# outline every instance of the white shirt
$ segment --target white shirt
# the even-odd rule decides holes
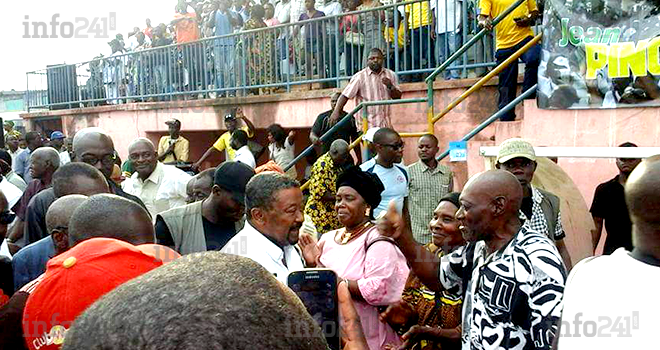
[[[567,281],[563,298],[563,309],[559,343],[559,349],[651,349],[657,346],[657,331],[660,326],[660,321],[657,316],[660,312],[660,305],[657,301],[658,290],[660,290],[660,267],[650,265],[633,258],[623,247],[611,254],[583,260],[572,269]]]
[[[461,7],[462,5],[461,0],[431,0],[431,8],[434,12],[436,20],[436,33],[441,34],[448,32],[454,32],[459,28],[461,21],[461,13],[462,15]]]
[[[172,165],[165,165],[158,162],[156,168],[148,178],[144,181],[138,177],[137,171],[128,179],[122,183],[122,189],[126,192],[140,198],[143,202],[154,219],[156,215],[172,208],[185,205],[187,196],[186,191],[187,182],[193,177]]]
[[[280,23],[281,24],[285,24],[290,22],[290,2],[285,3],[281,2],[280,2],[275,6],[275,10],[274,14]]]
[[[249,258],[263,266],[268,271],[274,275],[279,281],[286,285],[289,272],[304,269],[303,261],[300,255],[293,245],[287,245],[282,249],[258,231],[246,221],[244,228],[225,245],[221,252],[227,254],[231,254]],[[282,262],[286,260],[286,265]]]
[[[12,208],[20,199],[22,197],[23,191],[13,184],[8,181],[6,177],[3,176],[0,182],[0,189],[5,196],[8,202],[8,208]]]
[[[276,144],[272,143],[268,145],[269,155],[271,160],[278,164],[283,170],[285,166],[291,163],[295,157],[294,150],[294,145],[289,143],[287,138],[284,143],[284,147],[282,148],[277,147]]]
[[[409,189],[409,178],[406,168],[397,164],[393,165],[390,169],[374,163],[373,165],[366,163],[359,166],[363,171],[373,173],[377,175],[383,184],[385,189],[381,194],[381,201],[378,207],[374,209],[374,217],[378,217],[380,213],[387,210],[390,202],[393,198],[396,202],[397,210],[402,214],[405,197],[408,197]]]
[[[326,17],[338,15],[342,14],[342,8],[341,4],[337,1],[334,0],[326,4],[325,3],[317,7],[318,10],[324,13]],[[326,29],[326,33],[330,35],[331,34],[336,35],[339,29],[335,25],[335,19],[325,21]],[[341,22],[341,18],[337,18],[337,23]]]
[[[62,152],[61,151],[59,155],[60,161],[60,166],[62,166],[71,162],[70,156],[67,150]]]
[[[244,146],[235,151],[235,155],[233,161],[238,162],[240,162],[249,166],[253,169],[256,167],[256,162],[254,156],[247,145]]]

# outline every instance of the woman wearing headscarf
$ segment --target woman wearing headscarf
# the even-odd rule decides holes
[[[456,290],[447,290],[437,294],[421,283],[417,276],[411,271],[404,290],[401,301],[389,306],[385,312],[381,313],[381,320],[387,322],[403,336],[404,348],[417,350],[460,349],[462,296],[458,294]],[[455,215],[460,206],[459,193],[453,192],[442,197],[433,214],[429,227],[433,237],[433,241],[423,247],[439,257],[450,253],[457,248],[465,244]]]
[[[329,268],[335,271],[340,278],[346,281],[359,314],[364,332],[371,350],[378,350],[397,346],[401,344],[400,338],[390,325],[379,320],[379,308],[383,308],[399,301],[409,272],[405,258],[393,241],[385,237],[381,236],[373,220],[373,209],[379,205],[384,186],[377,176],[362,171],[357,167],[351,167],[338,176],[337,183],[337,190],[335,207],[339,220],[344,227],[324,234],[317,244],[310,236],[302,234],[300,240],[306,262],[313,266]]]

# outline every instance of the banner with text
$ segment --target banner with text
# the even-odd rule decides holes
[[[660,106],[660,13],[659,0],[650,1],[628,0],[619,1],[601,0],[546,0],[545,5],[543,47],[539,71],[537,102],[540,108],[549,109],[638,107],[643,106]]]

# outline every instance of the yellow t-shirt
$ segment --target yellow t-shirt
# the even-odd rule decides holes
[[[165,163],[170,163],[178,161],[185,162],[189,161],[189,141],[182,137],[180,135],[175,144],[174,149],[174,154],[176,155],[176,159],[171,153],[161,162]],[[170,145],[170,136],[162,136],[159,142],[158,149],[158,154],[159,156],[165,153]]]
[[[416,29],[422,26],[427,26],[431,24],[431,17],[429,1],[421,2],[405,5],[405,11],[408,15],[408,24],[410,29]]]
[[[394,48],[394,32],[395,28],[391,27],[385,27],[384,30],[384,37],[386,42],[388,43],[392,43],[392,48]],[[404,47],[406,43],[405,40],[405,29],[403,25],[401,24],[398,29],[398,34],[397,38],[398,44],[398,48],[400,49]]]
[[[233,160],[235,156],[235,151],[230,145],[231,137],[231,133],[228,131],[221,135],[213,145],[213,147],[219,151],[223,151],[226,150],[228,160]],[[246,132],[249,138],[254,137],[247,126],[240,128],[240,129]]]
[[[535,0],[528,0],[518,6],[515,10],[506,17],[495,27],[496,35],[496,49],[504,49],[513,47],[527,37],[534,35],[531,27],[520,27],[516,25],[514,18],[526,17],[531,11],[538,10],[537,5]],[[513,4],[517,0],[480,0],[480,14],[495,18]]]

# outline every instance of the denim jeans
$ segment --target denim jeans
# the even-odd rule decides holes
[[[227,45],[216,45],[214,48],[214,56],[217,79],[217,84],[216,88],[223,89],[230,88],[235,86],[234,65],[234,59],[235,47]],[[223,91],[220,93],[226,93],[229,91]]]
[[[461,32],[444,32],[446,33],[437,34],[435,42],[435,54],[437,58],[438,66],[445,62],[456,50],[462,46],[462,36]],[[443,72],[445,80],[454,79],[460,79],[460,69],[450,69],[448,68]],[[462,57],[454,61],[449,67],[453,67],[463,63]]]
[[[499,75],[499,83],[498,87],[499,93],[498,109],[502,109],[508,104],[515,99],[517,87],[518,67],[518,61],[511,64],[503,70]],[[537,83],[538,77],[537,75],[540,57],[541,46],[538,43],[525,52],[520,58],[525,64],[525,70],[523,84],[523,91],[527,90]],[[532,40],[531,36],[524,39],[513,47],[497,50],[495,56],[498,65],[511,56],[528,42]],[[501,121],[511,121],[515,120],[515,112],[512,110],[501,117]]]
[[[435,66],[435,58],[433,52],[434,40],[430,38],[430,26],[423,26],[412,30],[410,41],[410,43],[412,54],[412,65],[411,69],[416,70],[434,68]]]

